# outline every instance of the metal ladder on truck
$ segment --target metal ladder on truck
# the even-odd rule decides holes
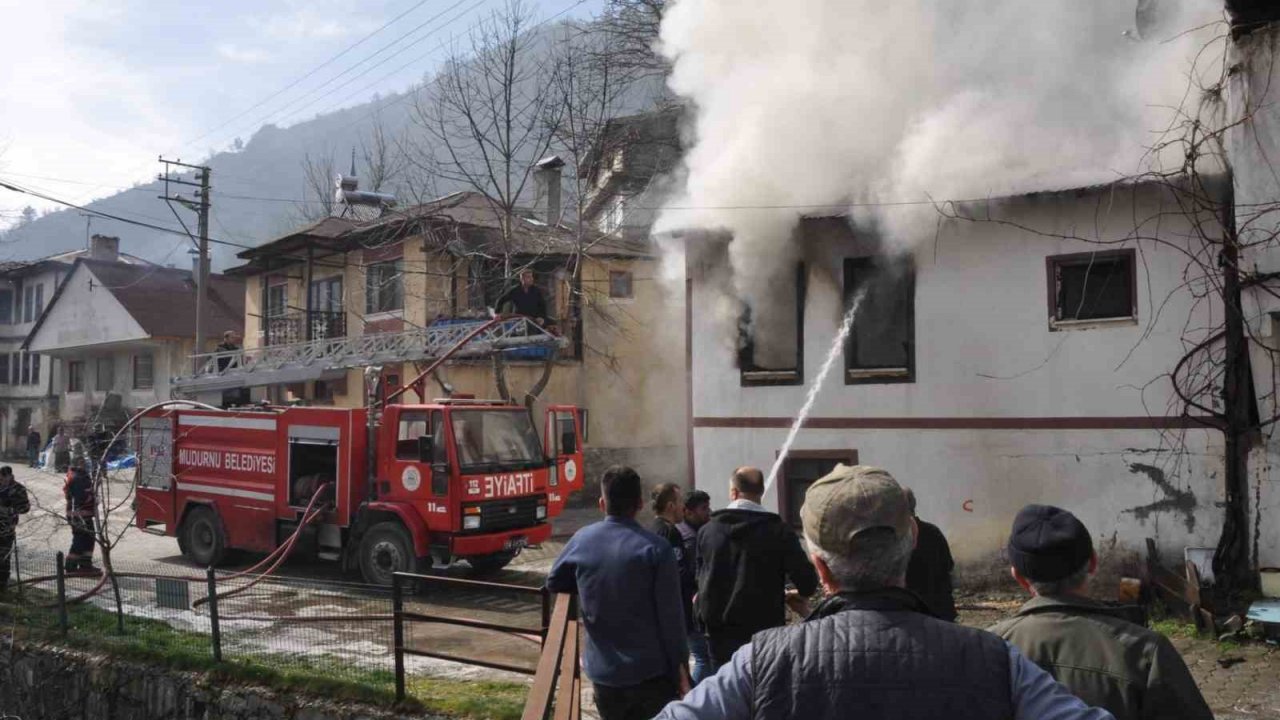
[[[483,320],[437,323],[423,328],[393,333],[376,333],[202,354],[192,356],[193,374],[174,378],[170,386],[175,393],[187,394],[321,379],[327,373],[390,363],[432,361],[438,364],[444,360],[490,357],[496,353],[527,348],[564,348],[568,340],[554,335],[522,315]]]

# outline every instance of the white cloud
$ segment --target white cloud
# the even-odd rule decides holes
[[[6,171],[122,186],[152,173],[157,146],[171,144],[177,136],[179,116],[161,101],[149,75],[120,55],[85,38],[115,32],[123,16],[123,0],[48,0],[7,7],[0,40],[9,57],[22,59],[0,75],[0,97],[5,98],[3,135],[7,145],[0,163],[0,176]],[[65,199],[80,200],[111,193],[108,188],[33,180],[28,183]],[[28,205],[48,207],[48,203],[3,192],[0,196],[0,212]],[[95,32],[72,32],[73,18],[81,31],[87,26]]]
[[[351,18],[352,6],[335,7],[329,12],[324,6],[310,6],[294,7],[286,12],[267,17],[261,24],[262,32],[267,36],[281,41],[320,40],[338,38],[356,34],[364,34],[378,26],[369,21]]]
[[[216,46],[216,50],[219,56],[232,62],[247,64],[256,64],[265,62],[271,59],[271,55],[262,49],[244,47],[233,43],[222,43]]]

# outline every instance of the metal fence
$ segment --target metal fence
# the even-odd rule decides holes
[[[226,663],[284,676],[355,684],[389,697],[413,697],[423,678],[443,674],[466,679],[487,668],[532,675],[537,663],[550,614],[549,598],[537,588],[418,575],[392,589],[336,581],[191,570],[165,563],[114,562],[112,578],[69,574],[62,570],[62,553],[20,548],[13,559],[10,591],[0,598],[0,614],[10,626],[40,638],[62,637],[67,644],[131,657],[164,659],[165,663],[197,670]],[[472,671],[453,663],[477,666]]]

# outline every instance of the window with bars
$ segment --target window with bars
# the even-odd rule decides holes
[[[134,356],[132,360],[133,370],[133,388],[137,390],[153,389],[154,385],[154,377],[153,356],[149,354]]]

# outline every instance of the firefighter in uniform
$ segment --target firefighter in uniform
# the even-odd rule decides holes
[[[2,466],[0,470],[0,594],[6,591],[10,576],[11,559],[16,546],[16,531],[20,515],[29,512],[30,504],[26,488],[15,480],[11,466]]]
[[[92,560],[95,543],[95,517],[96,493],[94,481],[88,470],[86,459],[82,453],[73,456],[64,487],[67,517],[72,531],[72,540],[70,550],[66,556],[64,568],[66,572],[81,575],[98,575],[102,571],[92,565]]]

